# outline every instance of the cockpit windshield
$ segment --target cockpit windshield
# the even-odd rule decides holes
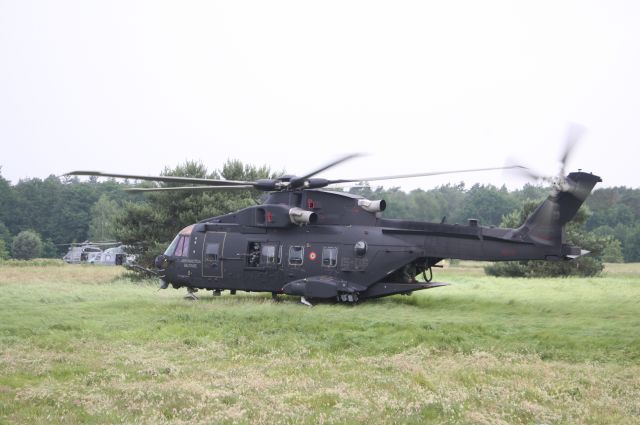
[[[165,251],[164,254],[168,256],[173,255],[174,252],[180,238],[180,235],[178,234],[171,243]]]
[[[170,256],[187,257],[189,248],[190,239],[190,235],[186,235],[178,234],[174,239],[167,249],[165,250],[164,255]]]

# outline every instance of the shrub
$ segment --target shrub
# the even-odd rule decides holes
[[[39,234],[32,230],[26,230],[21,232],[13,239],[12,250],[12,255],[14,259],[27,260],[39,257],[42,252],[42,242]]]

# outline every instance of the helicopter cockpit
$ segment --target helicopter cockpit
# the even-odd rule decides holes
[[[187,257],[189,252],[189,247],[192,228],[193,230],[193,225],[190,225],[179,232],[178,234],[167,248],[164,253],[165,256]]]

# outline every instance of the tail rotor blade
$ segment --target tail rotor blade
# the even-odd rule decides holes
[[[560,158],[561,167],[560,171],[560,175],[564,178],[566,164],[576,145],[585,133],[585,129],[583,126],[573,123],[568,128],[563,152]]]
[[[577,197],[582,199],[588,195],[581,192],[572,182],[568,180],[565,174],[565,169],[568,161],[576,145],[585,132],[585,128],[577,124],[570,124],[568,128],[564,146],[560,158],[560,168],[557,176],[550,176],[539,173],[527,167],[521,167],[517,170],[525,176],[531,179],[544,182],[552,186],[555,194],[562,192],[571,192]]]

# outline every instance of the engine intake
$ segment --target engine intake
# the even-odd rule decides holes
[[[375,213],[383,211],[386,209],[386,200],[381,200],[373,201],[366,199],[358,199],[358,205],[366,211],[369,212]]]
[[[316,224],[318,217],[315,212],[309,211],[299,208],[291,208],[289,211],[289,216],[292,223],[300,225],[309,224]]]

